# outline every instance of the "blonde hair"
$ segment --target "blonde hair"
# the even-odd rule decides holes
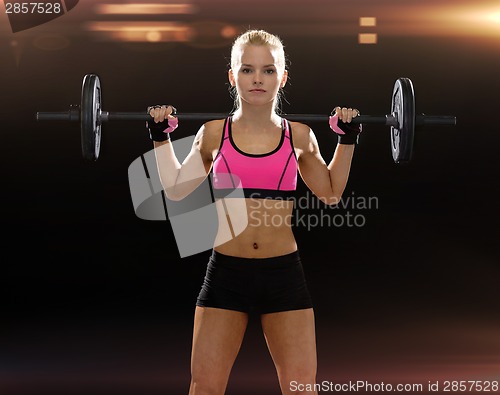
[[[248,45],[253,45],[260,46],[267,45],[272,49],[277,51],[277,55],[278,65],[283,67],[284,70],[286,61],[283,43],[279,37],[263,30],[248,30],[236,38],[232,45],[231,54],[231,68],[236,66],[244,47]]]
[[[277,56],[277,66],[281,68],[281,72],[284,72],[286,65],[286,57],[282,40],[276,35],[270,33],[264,30],[252,29],[241,34],[234,40],[231,51],[230,67],[235,69],[241,60],[241,55],[245,46],[252,45],[261,46],[266,45],[276,52]],[[230,93],[234,100],[234,112],[240,106],[240,101],[235,87],[229,87]],[[281,87],[277,96],[275,111],[278,112],[281,106],[281,104],[283,93]]]

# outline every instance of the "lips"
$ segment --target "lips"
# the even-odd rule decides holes
[[[261,89],[254,89],[250,90],[250,92],[265,92],[265,90]]]

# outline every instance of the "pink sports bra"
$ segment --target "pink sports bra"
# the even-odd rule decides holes
[[[297,183],[297,159],[293,145],[290,125],[286,119],[282,119],[282,135],[278,146],[270,152],[262,154],[253,154],[247,153],[238,148],[232,139],[232,118],[230,115],[225,121],[220,147],[213,164],[213,188],[215,197],[222,197],[226,196],[235,189],[243,189],[244,197],[279,199],[289,199],[293,198]]]

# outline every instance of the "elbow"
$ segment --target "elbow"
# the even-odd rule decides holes
[[[174,187],[171,187],[169,188],[164,188],[164,192],[167,199],[171,201],[179,201],[181,200],[186,196],[182,194]]]
[[[183,197],[169,194],[165,193],[167,194],[165,194],[167,199],[171,201],[179,201],[183,199]]]
[[[335,206],[339,204],[342,197],[342,195],[340,194],[330,194],[332,195],[324,196],[319,198],[321,202],[329,206]]]
[[[173,185],[167,186],[163,183],[163,187],[166,197],[170,200],[175,201],[179,201],[185,198],[198,188],[198,187],[206,177],[201,177],[189,181],[175,182]]]

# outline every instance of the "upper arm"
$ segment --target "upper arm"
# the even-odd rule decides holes
[[[206,123],[200,128],[195,137],[190,153],[183,164],[191,157],[195,155],[199,156],[203,165],[206,174],[208,174],[211,168],[213,161],[215,152],[219,149],[222,127],[219,121],[211,121]]]
[[[198,168],[198,172],[203,172],[205,177],[209,173],[213,162],[214,154],[219,148],[222,130],[221,121],[210,121],[201,126],[195,137],[190,151],[182,163],[182,171],[189,172],[194,168]]]
[[[306,125],[296,122],[293,126],[293,142],[298,158],[298,167],[301,177],[306,185],[316,196],[322,200],[330,198],[332,194],[332,186],[328,167],[320,152],[319,146],[314,132]]]

